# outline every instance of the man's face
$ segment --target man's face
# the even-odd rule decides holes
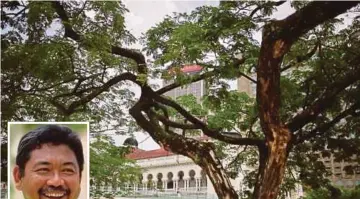
[[[68,146],[63,144],[59,145],[46,144],[42,144],[40,148],[36,149],[31,152],[29,161],[26,163],[25,168],[24,176],[20,176],[19,166],[15,166],[13,173],[17,189],[22,191],[25,198],[28,199],[75,199],[79,196],[80,190],[80,170],[74,153]]]

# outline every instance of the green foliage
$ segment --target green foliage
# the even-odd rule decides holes
[[[94,1],[80,2],[73,1],[71,2],[61,2],[69,18],[69,22],[61,22],[52,2],[29,2],[23,5],[20,1],[16,6],[5,3],[1,5],[4,18],[1,23],[4,28],[2,32],[2,49],[1,53],[2,59],[2,129],[6,130],[6,121],[40,120],[38,121],[57,120],[90,121],[92,130],[99,131],[105,129],[109,129],[122,132],[122,126],[129,123],[130,119],[125,117],[120,119],[115,115],[124,115],[122,108],[131,106],[134,102],[132,99],[133,93],[120,83],[112,87],[106,92],[99,93],[94,100],[77,109],[74,114],[70,115],[56,108],[53,104],[64,104],[65,107],[91,93],[106,81],[107,81],[124,71],[134,71],[134,63],[127,59],[116,56],[110,53],[111,45],[130,44],[135,41],[134,37],[125,29],[123,16],[127,10],[121,2],[98,2]],[[77,43],[64,36],[64,24],[70,24],[76,32],[82,35],[81,41]],[[10,8],[20,13],[14,17],[8,13]],[[110,123],[115,120],[119,123]],[[104,126],[99,124],[111,124]]]
[[[312,190],[306,193],[306,196],[303,198],[306,199],[332,199],[331,193],[327,189],[321,188],[322,189],[318,189]],[[339,198],[340,199],[356,199],[360,198],[360,187],[356,187],[355,189],[341,189],[341,194]]]
[[[135,165],[135,161],[130,160],[125,158],[127,153],[131,152],[131,148],[127,147],[118,147],[114,145],[110,137],[102,136],[98,136],[90,145],[90,169],[91,183],[90,196],[96,198],[104,197],[108,198],[112,198],[117,195],[124,194],[124,189],[125,183],[134,183],[138,182],[138,176],[142,173],[139,167]],[[123,190],[120,192],[114,190],[110,191],[103,191],[99,186],[113,187],[120,188]]]

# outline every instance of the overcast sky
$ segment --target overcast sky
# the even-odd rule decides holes
[[[170,15],[174,12],[190,12],[197,7],[204,5],[208,5],[217,6],[220,2],[211,0],[197,1],[187,0],[189,1],[172,1],[160,0],[156,1],[134,0],[127,0],[123,2],[128,9],[129,9],[130,13],[126,14],[125,18],[126,26],[137,39],[145,32],[150,28],[154,26],[161,21],[166,15]],[[139,148],[146,150],[156,149],[160,147],[147,134],[141,133],[135,133],[135,137],[139,143]],[[273,17],[277,19],[281,19],[286,17],[294,11],[289,5],[288,1],[279,7],[278,12],[274,13]],[[127,137],[125,136],[114,136],[115,143],[120,146]],[[261,37],[260,33],[254,34],[254,38],[260,41]],[[138,43],[130,47],[141,49],[143,47]],[[234,81],[230,83],[230,87],[235,88],[237,83]],[[137,95],[140,93],[136,90]]]

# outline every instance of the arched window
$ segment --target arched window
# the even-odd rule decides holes
[[[153,175],[152,174],[148,174],[147,179],[148,179],[147,186],[148,190],[153,190],[154,186],[153,181]]]
[[[173,177],[173,173],[171,172],[170,171],[167,175],[167,180],[168,178],[167,183],[167,189],[173,189],[174,187],[174,183],[172,179]]]
[[[184,188],[184,184],[185,184],[183,179],[184,175],[184,172],[183,171],[179,171],[178,174],[178,180],[179,178],[178,183],[178,188]]]
[[[194,170],[190,170],[189,173],[189,178],[190,176],[189,183],[189,187],[196,187],[196,185],[195,174],[196,174]]]
[[[157,186],[157,189],[162,189],[163,188],[162,177],[163,177],[162,173],[158,173],[157,176],[157,184],[156,182]]]

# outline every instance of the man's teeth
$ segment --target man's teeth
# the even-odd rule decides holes
[[[65,193],[45,193],[44,195],[48,197],[61,197],[65,195]]]

